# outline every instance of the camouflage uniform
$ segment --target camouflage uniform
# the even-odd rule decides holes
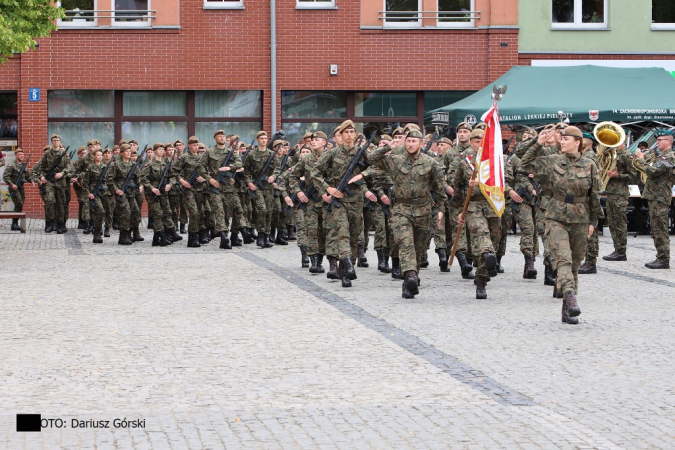
[[[184,199],[186,208],[188,212],[188,233],[197,233],[206,229],[202,218],[203,214],[202,208],[203,202],[202,196],[205,187],[208,189],[211,185],[205,186],[205,183],[194,182],[191,188],[184,188],[180,182],[181,179],[187,182],[196,169],[198,175],[206,179],[206,173],[205,169],[201,164],[202,157],[197,154],[193,154],[188,150],[172,165],[172,175],[176,180],[181,188],[181,195]]]
[[[454,182],[455,173],[459,164],[464,160],[471,149],[470,142],[464,144],[459,143],[454,147],[450,149],[443,155],[441,164],[445,169],[446,178],[448,185],[454,186]],[[453,244],[458,228],[457,218],[462,210],[466,195],[465,191],[457,191],[455,190],[452,201],[448,207],[448,216],[449,226],[446,226],[446,239],[450,238],[450,247]],[[457,246],[456,253],[461,253],[470,255],[469,250],[467,231],[467,226],[462,228]]]
[[[61,178],[53,182],[49,181],[45,184],[41,185],[41,191],[45,205],[45,219],[49,222],[55,223],[59,229],[57,232],[61,233],[65,232],[66,189],[70,189],[67,179],[72,170],[72,165],[63,147],[57,150],[52,147],[46,151],[36,167],[36,178],[44,177],[48,173],[59,156],[63,155],[60,160],[58,165],[55,169],[54,173],[64,173]]]
[[[512,210],[517,223],[519,224],[521,232],[520,247],[520,251],[525,255],[534,256],[534,242],[535,236],[534,213],[534,206],[537,198],[534,196],[528,201],[524,196],[526,191],[530,196],[534,188],[532,184],[532,180],[529,176],[528,172],[521,169],[521,160],[517,156],[513,155],[507,159],[505,175],[506,180],[505,189],[505,194],[508,196],[510,190],[519,191],[522,195],[518,194],[523,198],[523,203],[516,203],[512,200],[508,209]],[[518,211],[514,210],[518,207]]]
[[[81,206],[81,220],[88,222],[90,219],[89,199],[84,194],[81,186],[81,182],[78,178],[78,182],[74,183],[73,186],[78,198],[78,201]],[[84,172],[89,164],[93,163],[93,159],[89,153],[81,158],[79,158],[73,163],[74,173],[78,174]]]
[[[586,254],[584,262],[592,266],[595,266],[599,252],[599,242],[598,231],[597,226],[590,237],[588,237],[588,245]],[[595,153],[591,148],[582,153],[582,157],[586,158],[592,161],[594,165],[594,169],[597,173],[599,169],[599,164]],[[601,185],[599,183],[598,187],[599,192]],[[600,180],[598,176],[598,184]]]
[[[157,233],[170,232],[174,227],[169,206],[168,196],[166,194],[164,186],[158,186],[168,161],[164,160],[159,161],[154,159],[146,164],[141,173],[141,182],[144,187],[146,199],[148,203],[148,211],[153,219],[153,230]],[[152,191],[153,187],[159,189],[161,194],[157,197]],[[169,185],[169,180],[164,181]]]
[[[267,236],[271,231],[271,223],[273,211],[273,184],[266,181],[271,176],[277,177],[279,173],[275,169],[274,164],[270,164],[267,169],[262,187],[255,191],[256,197],[252,199],[252,205],[255,211],[256,217],[256,227],[258,233],[262,233]],[[256,149],[249,152],[243,165],[244,169],[243,175],[246,183],[254,182],[262,170],[266,162],[273,152],[268,149]]]
[[[672,148],[658,155],[654,162],[646,164],[643,158],[638,159],[648,177],[641,198],[648,200],[652,235],[657,252],[656,261],[669,268],[670,257],[670,244],[668,232],[668,208],[672,200],[672,188],[675,183],[675,153]]]
[[[102,226],[104,217],[103,194],[109,190],[105,181],[100,194],[93,199],[89,199],[88,196],[96,186],[103,170],[105,170],[106,165],[102,163],[97,164],[93,162],[87,166],[83,173],[78,174],[78,180],[81,179],[82,183],[83,194],[88,198],[91,210],[90,212],[93,223],[93,227],[95,238],[102,233]],[[106,177],[109,180],[110,169],[108,169],[108,173]]]
[[[629,194],[629,190],[628,185],[636,178],[636,172],[632,164],[633,157],[629,150],[624,147],[616,152],[616,168],[619,176],[609,179],[605,190],[607,194],[606,200],[607,220],[608,225],[612,238],[615,251],[620,254],[625,254],[627,247],[627,213]]]
[[[124,230],[129,231],[137,226],[136,222],[140,216],[140,211],[135,196],[135,189],[129,187],[119,201],[117,201],[117,207],[120,223],[120,230]],[[121,158],[110,168],[110,180],[109,189],[115,199],[117,196],[116,191],[121,189],[128,175],[134,164],[131,160],[124,162]]]
[[[20,163],[16,160],[4,168],[3,181],[7,184],[11,199],[14,204],[14,212],[22,212],[25,199],[25,195],[24,186],[22,185],[16,190],[12,189],[12,185],[16,183],[21,168],[26,161]],[[25,182],[30,182],[34,180],[34,177],[31,172],[31,171],[27,164],[21,179]]]
[[[234,217],[232,224],[233,234],[235,229],[238,231],[240,227],[236,220],[243,215],[240,202],[235,187],[233,178],[225,178],[218,189],[221,193],[217,194],[212,191],[209,180],[218,176],[219,169],[230,151],[225,147],[221,147],[216,146],[206,151],[201,160],[201,165],[205,168],[204,176],[207,184],[204,184],[210,192],[211,213],[214,217],[216,232],[222,232],[227,233],[230,216]],[[231,169],[232,175],[238,169],[242,167],[241,161],[238,155],[234,151],[228,165]]]

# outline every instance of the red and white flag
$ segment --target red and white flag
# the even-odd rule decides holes
[[[499,113],[496,103],[493,104],[492,108],[483,115],[481,120],[487,124],[484,136],[477,156],[478,172],[478,177],[481,191],[498,216],[501,217],[505,208],[503,155],[502,138]]]

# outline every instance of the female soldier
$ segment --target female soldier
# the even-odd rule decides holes
[[[561,135],[561,154],[542,156],[538,145],[530,147],[521,160],[521,167],[548,181],[553,193],[546,211],[546,227],[544,233],[549,243],[553,270],[557,272],[557,282],[563,294],[562,321],[571,324],[577,324],[580,311],[576,297],[578,290],[578,270],[586,252],[587,237],[591,236],[597,225],[598,219],[603,217],[599,199],[599,178],[591,160],[581,156],[583,133],[576,127],[570,126],[559,131]],[[542,132],[538,138],[538,144],[543,145],[554,131],[549,129]]]

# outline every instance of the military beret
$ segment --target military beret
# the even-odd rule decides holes
[[[50,138],[50,140],[52,140],[56,138],[57,139],[61,139],[61,137],[57,134],[52,134]]]
[[[135,149],[131,149],[131,155],[137,155],[138,153],[139,152]]]
[[[16,148],[14,151],[14,153],[22,152],[23,154],[24,150],[20,148]]]
[[[138,145],[138,141],[134,139],[132,139],[128,141],[128,143],[129,145],[134,144]]]
[[[48,145],[44,147],[43,150],[44,151],[50,150],[52,148],[50,147],[52,146]]]
[[[258,131],[255,136],[256,139],[262,136],[267,136],[267,133],[266,132],[261,130],[262,131]]]
[[[128,142],[124,139],[120,139],[120,142],[119,140],[118,145],[126,144]]]
[[[192,144],[199,143],[199,139],[195,136],[190,136],[188,140],[188,144]]]
[[[79,152],[87,150],[88,149],[84,146],[80,146],[77,151],[79,154]]]
[[[354,122],[350,120],[345,120],[338,128],[338,132],[342,133],[345,130],[350,128],[355,129],[355,127]]]
[[[103,150],[103,153],[111,153],[111,149],[107,147]],[[98,151],[97,149],[96,151]]]
[[[398,127],[393,131],[392,136],[403,135],[405,135],[406,134],[403,128],[402,127]]]
[[[172,142],[169,142],[164,145],[165,148],[175,148]]]
[[[449,138],[445,137],[441,137],[437,142],[438,143],[443,143],[448,145],[452,145],[452,143]]]
[[[487,126],[487,124],[483,122],[479,122],[474,128],[476,129],[480,129],[485,130]]]
[[[595,139],[592,133],[586,132],[585,132],[582,133],[584,139],[585,138],[595,141]]]
[[[230,139],[232,140],[229,142],[233,143],[238,139],[239,139],[241,138],[237,135],[231,135]]]
[[[340,126],[336,126],[334,130],[333,131],[333,136],[337,133],[341,132],[340,131]]]
[[[563,122],[559,122],[555,124],[555,129],[563,129],[568,127],[569,125]]]
[[[471,125],[467,122],[462,122],[456,126],[456,131],[458,131],[462,129],[466,129],[470,131],[470,132],[474,130],[473,129]]]
[[[303,139],[310,138],[312,137],[312,133],[308,131],[309,132],[307,132],[303,135]]]
[[[174,145],[178,145],[180,142],[180,144],[184,144],[184,143],[181,139],[177,139],[174,143]]]
[[[215,132],[213,136],[214,138],[219,135],[224,135],[226,134],[224,130],[220,129]]]
[[[384,134],[380,137],[380,141],[381,140],[391,141],[392,140],[391,136],[387,135],[388,134]]]
[[[404,129],[404,133],[406,133],[410,130],[414,129],[420,131],[421,131],[420,126],[414,123],[409,123],[405,125]]]
[[[675,133],[670,129],[656,129],[655,132],[657,137],[666,136],[675,136]]]
[[[408,131],[406,135],[406,138],[415,138],[424,139],[424,135],[421,132],[421,131],[414,129],[412,129]]]
[[[537,131],[533,128],[527,128],[523,130],[523,133],[527,133],[535,137],[538,135]]]
[[[118,149],[121,147],[118,145],[114,145],[113,148],[113,150]]]
[[[93,145],[99,144],[99,141],[95,139],[91,140],[90,139],[87,143],[87,146],[92,145]]]
[[[484,130],[480,129],[481,128],[476,128],[471,132],[470,139],[476,139],[474,138],[482,139],[484,134]]]
[[[161,147],[163,148],[164,146],[164,144],[158,142],[153,145],[153,150],[156,150]]]
[[[125,150],[129,150],[131,148],[129,144],[123,144],[119,147],[120,151],[120,152],[124,152]]]
[[[286,141],[279,139],[278,139],[273,142],[273,147],[277,147],[279,145],[284,145],[284,144]]]
[[[205,144],[201,143],[199,143],[198,148],[199,149],[206,149],[206,148]]]
[[[312,133],[310,137],[313,139],[322,139],[327,140],[327,136],[324,132],[320,131],[315,131],[317,132]]]
[[[561,129],[560,132],[562,136],[572,136],[580,138],[584,138],[583,134],[580,129],[574,126],[568,126],[566,127]]]
[[[246,143],[243,141],[239,141],[238,148],[244,147],[245,148],[247,147]]]

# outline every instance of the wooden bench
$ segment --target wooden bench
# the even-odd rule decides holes
[[[26,213],[20,212],[0,212],[0,219],[20,219],[21,234],[22,233],[26,233]]]

